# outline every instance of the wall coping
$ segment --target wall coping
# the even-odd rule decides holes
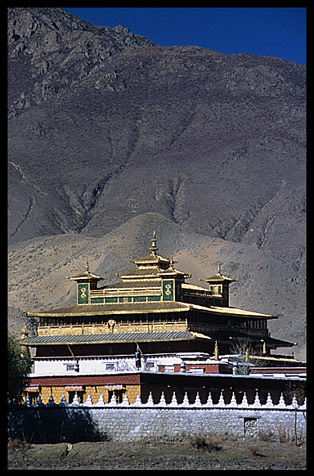
[[[186,392],[182,403],[178,403],[175,392],[173,392],[171,403],[166,403],[164,392],[162,392],[158,404],[153,401],[152,393],[150,393],[146,403],[142,403],[140,395],[138,395],[135,402],[130,404],[126,393],[122,402],[118,403],[114,393],[109,403],[105,403],[102,394],[97,402],[93,402],[89,394],[85,403],[80,403],[76,393],[72,403],[68,403],[64,394],[58,405],[51,395],[47,404],[43,404],[40,396],[38,396],[36,403],[31,405],[29,397],[27,395],[24,406],[31,408],[55,408],[59,407],[83,409],[111,408],[124,409],[128,408],[153,409],[199,409],[206,410],[210,409],[247,410],[278,410],[307,411],[307,400],[305,397],[303,405],[299,405],[295,396],[293,398],[291,404],[286,404],[282,392],[278,404],[274,405],[269,392],[265,404],[261,403],[258,393],[256,394],[254,402],[249,405],[245,391],[241,404],[236,402],[235,394],[233,393],[230,403],[226,404],[223,395],[221,391],[219,401],[214,405],[210,392],[206,403],[201,402],[198,391],[194,402],[190,403]]]

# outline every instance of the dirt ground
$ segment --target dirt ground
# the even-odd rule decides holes
[[[109,441],[105,442],[82,442],[74,444],[61,443],[55,444],[30,444],[13,441],[8,444],[8,470],[138,470],[306,470],[306,445],[287,442],[283,443],[257,440],[224,440],[217,438],[204,440],[194,440],[178,442],[167,442],[125,443]]]

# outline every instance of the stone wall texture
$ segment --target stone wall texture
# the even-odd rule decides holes
[[[200,435],[205,437],[214,434],[230,438],[259,438],[271,440],[291,441],[297,438],[304,441],[306,437],[306,405],[298,406],[276,405],[236,405],[229,407],[222,404],[213,406],[199,405],[167,405],[163,402],[156,404],[143,404],[139,401],[132,405],[111,403],[104,405],[100,403],[89,405],[55,405],[52,401],[49,405],[27,406],[20,406],[9,410],[9,438],[20,438],[33,443],[46,443],[111,440],[120,441],[158,440],[171,441]]]

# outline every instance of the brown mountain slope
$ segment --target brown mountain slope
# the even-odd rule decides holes
[[[282,317],[270,323],[270,328],[273,334],[291,341],[298,341],[299,345],[291,350],[300,358],[305,358],[304,313],[304,286],[290,280],[289,272],[280,261],[270,257],[257,248],[247,244],[233,243],[217,238],[211,238],[186,230],[157,213],[148,213],[132,219],[106,235],[98,238],[75,234],[66,234],[35,238],[9,246],[9,302],[12,307],[9,325],[18,333],[23,317],[17,313],[16,309],[36,310],[75,302],[75,286],[65,277],[76,274],[85,269],[85,262],[88,257],[90,269],[106,279],[107,283],[117,280],[115,273],[120,273],[130,270],[134,266],[131,260],[138,258],[146,254],[150,245],[151,230],[156,230],[159,252],[165,256],[173,256],[177,262],[176,268],[193,273],[189,282],[207,287],[198,280],[214,273],[217,268],[217,260],[221,263],[223,272],[239,281],[231,285],[230,305],[268,313],[285,313]]]
[[[304,307],[303,289],[305,278],[305,67],[288,61],[244,54],[226,55],[196,47],[160,47],[122,27],[95,27],[59,9],[49,8],[9,8],[8,34],[9,58],[8,75],[9,121],[8,126],[9,242],[20,250],[25,240],[34,239],[47,244],[47,236],[55,235],[83,243],[92,238],[101,239],[137,217],[153,212],[176,224],[183,234],[195,233],[210,238],[218,238],[242,245],[253,253],[259,251],[279,265],[278,286],[284,289],[288,281],[299,284],[293,288]],[[304,333],[304,322],[298,311],[289,318],[296,321],[297,333]],[[247,307],[259,306],[259,298],[247,295]],[[25,266],[34,272],[34,263],[23,260]],[[147,230],[145,242],[149,241],[152,230]],[[274,294],[270,305],[278,302]],[[34,287],[33,299],[39,297]],[[193,251],[192,245],[184,249]]]

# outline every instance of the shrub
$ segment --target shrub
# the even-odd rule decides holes
[[[207,437],[206,437],[202,435],[198,435],[191,439],[191,445],[198,450],[202,450],[204,451],[211,452],[218,451],[222,449],[221,439],[216,435],[211,435]]]
[[[16,404],[21,403],[22,399],[24,380],[27,376],[30,370],[31,366],[30,359],[24,358],[21,355],[21,350],[20,346],[16,340],[12,336],[8,336],[8,378],[7,397],[8,403],[12,404]]]
[[[258,438],[263,441],[265,442],[270,441],[273,439],[273,435],[271,430],[260,430],[258,433]]]

